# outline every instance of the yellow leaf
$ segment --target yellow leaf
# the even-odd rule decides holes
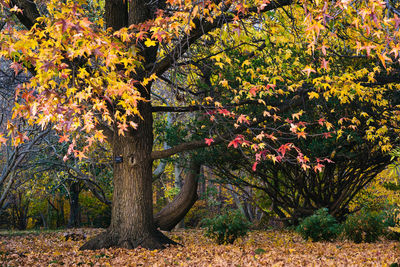
[[[309,92],[308,95],[309,95],[309,99],[313,99],[314,98],[318,99],[319,98],[319,94],[315,92]]]
[[[144,44],[148,47],[155,46],[156,46],[156,42],[148,38],[147,38]]]

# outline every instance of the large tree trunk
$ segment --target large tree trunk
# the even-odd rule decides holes
[[[122,163],[114,163],[114,187],[112,209],[111,225],[107,231],[91,240],[81,247],[81,249],[96,249],[113,247],[134,248],[138,246],[144,247],[150,249],[156,249],[163,248],[165,244],[171,244],[175,243],[157,230],[153,220],[152,181],[152,161],[151,154],[153,143],[153,122],[150,103],[141,102],[139,105],[140,114],[144,118],[135,120],[138,125],[136,130],[130,130],[122,136],[115,133],[112,141],[113,153],[114,157],[122,157]],[[142,96],[146,93],[142,91]]]
[[[84,244],[80,249],[97,249],[113,247],[132,248],[139,246],[150,249],[157,249],[162,248],[167,244],[177,244],[157,230],[153,217],[152,188],[152,166],[153,160],[151,155],[153,144],[153,122],[150,98],[151,83],[145,88],[140,86],[136,88],[147,101],[138,103],[138,109],[142,118],[131,118],[138,125],[137,129],[130,129],[123,135],[118,135],[118,129],[114,125],[114,135],[111,141],[114,157],[122,157],[122,163],[114,163],[114,169],[113,178],[114,186],[111,223],[107,231]],[[138,24],[152,18],[156,9],[151,6],[157,3],[146,0],[130,0],[129,5],[129,24]],[[112,26],[115,30],[123,26],[123,21],[110,19],[114,16],[118,16],[118,9],[125,14],[126,9],[125,0],[106,0],[113,1],[114,5],[106,5],[105,17],[107,22],[107,26]],[[140,40],[137,47],[143,47],[139,54],[144,58],[144,66],[154,63],[156,59],[157,47],[146,48]],[[144,70],[139,68],[133,80],[142,81],[147,75]],[[119,2],[118,6],[115,2]]]

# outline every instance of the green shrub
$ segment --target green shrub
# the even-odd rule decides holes
[[[384,226],[387,227],[386,232],[386,237],[393,240],[399,240],[400,242],[400,206],[396,205],[392,205],[385,209],[384,214]]]
[[[359,213],[350,215],[347,219],[344,224],[344,232],[346,237],[356,243],[367,242],[375,242],[383,233],[385,227],[384,222],[384,214],[376,211],[361,210]]]
[[[206,227],[205,235],[216,240],[218,244],[225,244],[227,243],[232,244],[238,237],[245,236],[249,230],[250,224],[244,216],[239,212],[241,211],[229,211],[221,215],[208,219],[203,219],[202,224]]]
[[[301,221],[296,230],[304,239],[309,239],[309,238],[313,241],[319,241],[323,240],[325,241],[329,241],[336,238],[341,232],[341,226],[333,216],[329,214],[327,208],[323,208],[316,211],[313,215],[308,217]]]

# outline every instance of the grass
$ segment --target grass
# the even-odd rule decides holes
[[[32,229],[28,230],[0,230],[0,236],[7,237],[21,236],[34,235],[39,235],[43,234],[52,233],[64,232],[66,230],[64,229]]]

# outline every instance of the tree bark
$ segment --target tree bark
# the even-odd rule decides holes
[[[127,26],[128,26],[128,1],[124,0],[108,0],[110,1],[105,1],[105,11],[104,16],[107,28],[111,27],[115,31]]]
[[[200,170],[201,165],[195,161],[191,160],[189,172],[185,179],[184,184],[179,194],[175,197],[173,201],[166,205],[155,217],[155,223],[160,229],[168,231],[172,230],[184,217],[196,201],[198,197],[197,194],[198,181]]]
[[[70,206],[70,210],[68,223],[68,227],[71,228],[76,228],[80,226],[81,222],[80,206],[79,201],[79,194],[81,190],[81,185],[80,181],[76,182],[72,182],[70,186],[70,200],[69,202]]]
[[[22,11],[22,13],[18,12],[15,13],[17,17],[24,26],[28,29],[30,29],[36,22],[36,20],[40,15],[38,11],[37,7],[34,1],[26,0],[12,0],[11,2],[11,6],[18,6]]]
[[[130,129],[123,135],[118,135],[118,129],[114,125],[114,135],[111,141],[114,159],[122,156],[122,162],[118,163],[114,162],[113,180],[114,184],[111,223],[107,231],[84,244],[80,249],[96,249],[113,247],[134,248],[139,246],[150,249],[157,249],[164,248],[166,244],[177,244],[156,229],[153,217],[152,188],[152,166],[153,160],[151,156],[153,144],[153,120],[150,99],[151,83],[145,87],[137,87],[142,97],[150,101],[138,103],[138,109],[142,118],[135,117],[131,118],[138,125],[136,129]],[[150,3],[145,0],[131,0],[129,4],[129,13],[128,20],[129,24],[138,24],[152,18],[153,14]],[[153,63],[156,58],[157,47],[145,48],[139,42],[138,46],[143,49],[140,53],[144,59],[144,64]],[[139,68],[134,78],[140,81],[144,79],[147,74]],[[116,29],[120,25],[112,25],[112,20],[108,19],[107,25]],[[121,6],[123,13],[125,7]]]
[[[147,101],[139,103],[138,109],[142,118],[130,118],[138,124],[138,129],[126,132],[124,136],[117,135],[118,129],[114,128],[114,135],[111,139],[114,156],[122,156],[123,162],[114,164],[114,188],[111,224],[107,231],[86,243],[81,249],[96,249],[112,247],[132,248],[139,246],[151,249],[162,248],[166,244],[175,243],[157,230],[153,217],[152,192],[152,160],[156,158],[167,157],[175,153],[205,146],[204,141],[199,141],[190,145],[184,144],[176,148],[172,148],[164,153],[156,153],[154,158],[151,153],[153,142],[152,112],[150,101],[150,94],[151,84],[145,88],[137,88],[141,94]],[[136,76],[128,77],[140,82],[154,72],[160,76],[164,72],[187,51],[191,44],[212,30],[231,20],[238,14],[234,13],[226,20],[217,18],[212,24],[202,20],[195,21],[196,27],[183,41],[173,48],[171,54],[156,64],[156,58],[158,46],[147,47],[139,40],[136,45],[139,50],[138,54],[143,60],[144,69],[138,67]],[[127,24],[139,24],[153,18],[157,8],[162,6],[165,1],[133,0],[129,1],[117,0],[106,0],[105,9],[105,18],[107,25],[115,30],[119,29]],[[174,214],[175,218],[183,216],[195,201],[192,197],[197,195],[189,189],[189,193],[185,198],[182,189],[182,196],[174,204],[164,209],[165,214]],[[28,29],[34,24],[39,14],[33,1],[15,0],[18,6],[23,8],[23,13],[17,17]],[[263,12],[280,6],[289,4],[292,0],[283,0],[278,3],[272,3],[263,9]],[[117,101],[110,104],[111,108],[118,109]],[[194,186],[189,188],[197,188],[197,179]],[[223,142],[216,139],[214,143]],[[190,198],[189,203],[183,200]],[[196,165],[196,170],[201,169]],[[182,206],[175,204],[180,202]]]
[[[114,157],[122,157],[122,162],[118,163],[114,162],[114,187],[112,209],[111,225],[107,231],[91,240],[81,247],[81,250],[88,249],[96,249],[113,247],[132,248],[139,246],[151,249],[157,249],[164,248],[166,244],[177,244],[157,230],[153,220],[152,181],[152,161],[151,154],[153,143],[153,135],[151,105],[147,102],[139,103],[140,113],[143,118],[136,120],[138,127],[136,130],[131,130],[123,136],[115,134],[112,143]]]

